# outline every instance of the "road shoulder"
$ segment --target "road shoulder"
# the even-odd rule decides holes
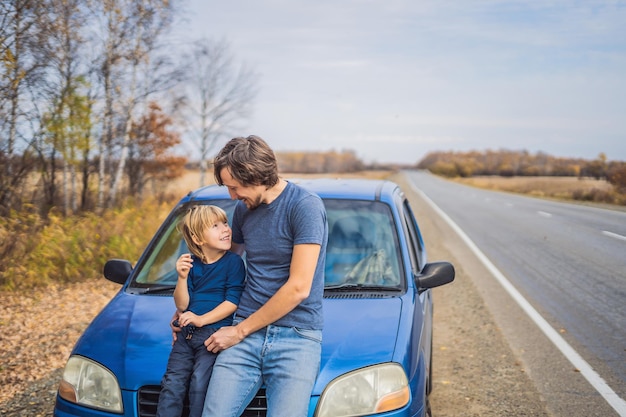
[[[482,416],[549,416],[542,398],[526,373],[524,366],[512,351],[465,268],[467,262],[445,242],[456,239],[446,223],[437,216],[411,188],[403,176],[399,174],[391,178],[400,184],[411,202],[425,241],[429,261],[448,260],[455,265],[456,277],[453,283],[433,290],[434,305],[433,386],[431,401],[434,417]]]

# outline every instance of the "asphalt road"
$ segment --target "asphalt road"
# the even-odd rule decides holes
[[[503,291],[491,293],[498,300],[492,300],[493,311],[501,311],[500,324],[515,349],[521,352],[538,387],[543,387],[546,401],[553,402],[552,410],[565,410],[570,402],[591,403],[590,409],[611,410],[621,415],[626,395],[626,212],[550,201],[478,189],[443,180],[429,174],[415,171],[405,173],[410,182],[449,217],[476,246],[531,307],[565,342],[565,352],[531,327],[537,324],[530,319],[520,329],[520,323],[506,323],[506,313],[516,301]],[[577,378],[571,378],[562,370],[568,367],[567,351],[571,347],[574,353],[591,370]],[[484,278],[476,284],[485,287],[496,281],[493,277]]]

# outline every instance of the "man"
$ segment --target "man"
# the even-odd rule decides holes
[[[247,266],[247,277],[233,325],[221,328],[204,342],[210,352],[221,352],[216,361],[205,401],[203,417],[231,417],[239,416],[262,385],[266,387],[268,415],[274,417],[303,417],[307,415],[310,395],[319,369],[323,320],[322,303],[324,280],[323,276],[328,228],[325,209],[322,201],[317,195],[279,177],[275,155],[267,143],[257,136],[235,138],[228,142],[215,158],[214,173],[218,184],[226,186],[232,199],[239,199],[233,215],[233,250],[241,255],[245,250]]]

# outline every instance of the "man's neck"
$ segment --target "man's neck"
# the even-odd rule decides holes
[[[279,177],[279,181],[272,187],[266,190],[264,194],[263,201],[266,204],[270,204],[283,192],[287,185],[287,181]]]

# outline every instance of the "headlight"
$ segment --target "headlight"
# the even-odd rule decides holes
[[[67,363],[59,387],[59,395],[66,400],[71,402],[89,407],[113,412],[122,413],[123,409],[119,385],[114,375],[107,369],[101,365],[93,361],[83,357],[77,356],[71,356]]]
[[[330,382],[321,395],[316,414],[317,417],[339,417],[360,416],[391,411],[402,407],[409,403],[410,395],[407,378],[402,367],[396,363],[386,363],[365,368],[345,374]]]

